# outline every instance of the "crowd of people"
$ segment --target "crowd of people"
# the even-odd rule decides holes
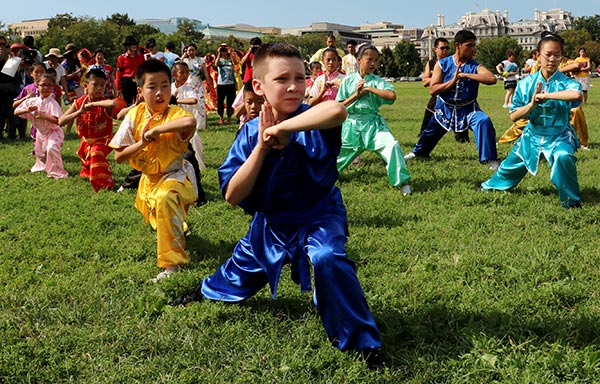
[[[201,132],[207,128],[207,109],[216,110],[221,125],[236,117],[240,123],[236,137],[218,173],[224,200],[240,207],[253,216],[247,235],[240,240],[229,259],[189,293],[172,301],[172,305],[186,305],[203,299],[237,302],[247,299],[268,284],[274,298],[283,264],[292,264],[294,279],[303,290],[311,290],[311,267],[314,278],[314,299],[329,339],[341,350],[357,351],[373,368],[381,365],[381,338],[357,277],[354,263],[345,253],[348,220],[336,177],[350,164],[359,164],[359,155],[366,150],[373,151],[385,162],[389,183],[406,197],[412,193],[407,161],[429,155],[446,132],[453,132],[459,142],[469,141],[468,130],[472,130],[480,162],[495,172],[482,186],[482,190],[507,190],[515,187],[528,171],[535,176],[540,157],[545,157],[551,166],[551,177],[564,207],[581,206],[575,154],[583,138],[581,102],[588,99],[590,61],[583,48],[575,61],[564,60],[564,40],[555,34],[545,32],[525,70],[528,75],[519,81],[514,52],[494,68],[504,79],[504,105],[515,124],[507,135],[516,143],[506,159],[499,161],[494,124],[477,102],[479,84],[495,85],[498,77],[475,60],[477,37],[466,29],[455,34],[453,53],[447,39],[435,40],[436,58],[427,63],[422,80],[431,93],[415,148],[405,155],[378,108],[395,102],[397,96],[394,86],[375,74],[381,56],[376,46],[349,41],[346,53],[336,47],[335,36],[328,36],[327,45],[305,63],[296,47],[286,43],[262,44],[259,38],[252,39],[246,53],[222,43],[215,54],[200,55],[195,44],[191,43],[179,55],[171,42],[161,52],[151,37],[142,48],[134,36],[126,37],[114,68],[106,62],[104,50],[91,51],[68,43],[63,51],[52,47],[44,56],[33,47],[33,39],[7,47],[6,39],[0,36],[3,66],[17,60],[17,69],[0,74],[2,124],[11,139],[26,136],[25,118],[31,121],[30,135],[35,139],[33,172],[44,171],[56,180],[68,177],[60,155],[65,133],[73,123],[80,140],[81,177],[87,178],[95,191],[115,189],[109,158],[112,151],[116,162],[129,162],[133,169],[119,189],[137,188],[135,207],[157,233],[157,266],[162,269],[153,282],[169,277],[190,260],[186,250],[187,215],[191,206],[206,203],[200,172],[205,169]],[[113,131],[113,119],[120,121],[117,131]]]

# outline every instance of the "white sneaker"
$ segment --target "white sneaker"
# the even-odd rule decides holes
[[[510,105],[508,104],[503,104],[503,108],[506,109],[510,108]]]
[[[402,186],[402,190],[403,196],[407,196],[412,194],[412,191],[410,185],[406,184]]]
[[[589,147],[582,145],[581,145],[580,149],[585,151],[589,151],[590,150]]]
[[[499,166],[499,162],[497,161],[491,161],[490,164],[489,169],[493,171],[496,171],[497,170]]]
[[[154,283],[158,282],[160,280],[170,277],[170,276],[178,271],[178,267],[176,266],[172,267],[167,268],[161,272],[154,278],[151,281]]]
[[[408,160],[416,158],[416,154],[413,152],[409,152],[408,154],[404,156],[405,161]]]
[[[120,186],[117,190],[116,192],[119,193],[123,192],[125,189],[123,186]]]

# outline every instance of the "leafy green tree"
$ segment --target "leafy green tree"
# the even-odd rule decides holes
[[[392,49],[386,46],[381,50],[380,63],[379,67],[376,72],[379,76],[386,77],[399,77],[401,73],[398,64],[397,60]]]
[[[54,29],[63,30],[80,21],[80,18],[76,17],[69,13],[65,13],[63,14],[58,14],[49,20],[48,25],[48,29]]]
[[[495,66],[507,58],[506,53],[509,50],[515,52],[516,62],[521,66],[527,58],[517,40],[510,37],[504,36],[499,38],[483,38],[477,45],[477,49],[476,60],[483,65],[493,73],[495,73]]]
[[[122,27],[130,27],[136,25],[135,21],[129,17],[127,13],[123,14],[118,13],[114,13],[105,20],[115,23],[117,26]]]
[[[305,60],[309,60],[314,53],[320,49],[325,47],[327,34],[323,33],[309,33],[300,36],[286,35],[267,35],[262,38],[263,43],[268,43],[280,41],[284,41],[297,47],[300,51]]]
[[[418,51],[413,43],[405,41],[400,41],[395,46],[393,52],[396,58],[398,65],[400,76],[415,76],[419,75],[423,68],[419,52]]]
[[[581,29],[579,30],[568,30],[561,33],[560,36],[565,40],[564,49],[564,54],[569,58],[574,58],[578,56],[578,50],[588,41],[592,41],[590,33],[587,30]]]
[[[600,15],[596,14],[595,16],[586,16],[578,18],[575,22],[574,29],[577,30],[586,30],[590,34],[591,38],[590,40],[596,41],[600,41]]]
[[[183,20],[177,27],[177,32],[184,37],[184,38],[188,43],[192,43],[198,44],[204,38],[204,34],[199,30],[195,24],[189,20]]]

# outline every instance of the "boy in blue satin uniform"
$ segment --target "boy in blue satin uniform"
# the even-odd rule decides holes
[[[255,93],[266,98],[259,116],[244,125],[218,172],[223,195],[230,204],[240,206],[253,217],[248,233],[236,246],[231,257],[212,275],[204,279],[198,288],[186,295],[175,300],[172,304],[186,304],[204,298],[229,302],[238,302],[248,299],[269,283],[271,294],[275,297],[282,266],[291,264],[293,278],[305,292],[311,289],[310,262],[314,271],[314,300],[329,338],[336,347],[343,351],[359,351],[371,366],[381,363],[381,343],[378,328],[368,307],[355,270],[355,263],[346,255],[347,227],[346,212],[339,189],[335,185],[338,175],[336,160],[341,144],[341,125],[347,114],[343,105],[334,101],[323,102],[312,108],[304,104],[305,78],[302,58],[297,48],[285,43],[275,43],[262,46],[255,55],[253,84]]]

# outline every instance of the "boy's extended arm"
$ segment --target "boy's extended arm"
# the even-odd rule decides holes
[[[332,100],[322,102],[300,114],[269,127],[265,129],[264,136],[264,140],[266,144],[276,149],[281,149],[287,146],[290,134],[294,132],[309,130],[320,130],[329,129],[340,126],[345,120],[348,114],[346,109],[342,103]]]
[[[186,116],[169,121],[162,125],[157,126],[151,129],[146,130],[143,134],[143,139],[146,140],[151,141],[159,138],[160,134],[172,132],[177,133],[186,133],[181,137],[184,139],[195,130],[196,124],[196,119],[191,116]]]
[[[110,99],[91,102],[84,102],[81,107],[82,108],[77,109],[75,103],[72,103],[69,108],[64,115],[59,118],[59,125],[64,125],[72,122],[75,118],[84,113],[90,109],[94,107],[101,107],[107,109],[113,109],[116,105],[115,101]]]
[[[82,113],[82,109],[77,109],[77,108],[75,103],[71,103],[69,107],[65,113],[59,118],[58,124],[62,126],[71,122]]]
[[[198,103],[198,99],[196,98],[187,98],[183,99],[178,99],[177,102],[178,105],[194,105]]]
[[[236,205],[243,201],[251,192],[255,184],[265,159],[271,148],[281,149],[287,145],[290,133],[306,130],[320,130],[333,128],[341,125],[347,116],[346,108],[341,103],[334,101],[325,101],[292,118],[276,124],[270,104],[264,102],[259,117],[258,142],[249,156],[239,169],[234,174],[227,185],[224,196],[228,203]]]
[[[129,160],[134,157],[146,146],[151,142],[159,138],[160,134],[169,132],[182,133],[186,133],[184,139],[194,131],[196,124],[195,118],[190,116],[186,116],[168,122],[165,124],[147,130],[147,126],[152,122],[152,119],[149,120],[143,131],[142,138],[132,145],[115,149],[115,161],[122,163]]]

